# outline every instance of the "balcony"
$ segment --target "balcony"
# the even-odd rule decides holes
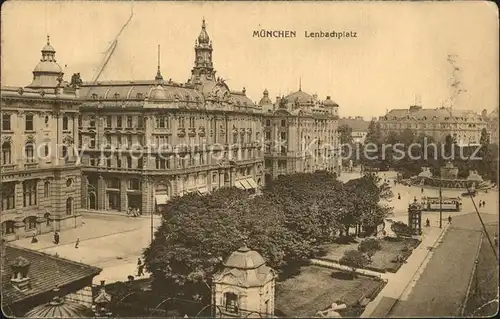
[[[26,170],[30,169],[34,169],[38,168],[39,164],[34,162],[32,163],[26,163],[25,162],[24,167]]]
[[[16,170],[17,166],[16,164],[3,164],[1,168],[1,171],[4,172],[11,172]]]
[[[194,128],[189,128],[188,131],[188,136],[192,137],[196,136],[196,129]]]

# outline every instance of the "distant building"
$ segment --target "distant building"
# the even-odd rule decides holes
[[[351,135],[354,143],[358,143],[363,144],[365,140],[370,122],[365,120],[360,115],[355,117],[341,118],[339,121],[339,126],[346,125],[352,129]]]
[[[383,134],[387,135],[392,131],[402,131],[406,129],[410,129],[417,135],[422,133],[431,136],[437,141],[444,142],[447,135],[451,136],[459,146],[475,145],[479,144],[482,129],[487,127],[487,123],[480,114],[470,110],[459,110],[442,107],[434,109],[424,109],[420,106],[414,105],[407,109],[393,109],[383,116],[379,117],[380,125]]]
[[[498,106],[497,108],[493,110],[489,115],[487,112],[487,110],[483,110],[483,117],[487,122],[487,130],[489,134],[490,142],[491,143],[499,145],[499,111]]]
[[[28,315],[28,317],[55,317],[91,316],[92,300],[92,282],[94,277],[100,273],[102,269],[31,250],[12,246],[2,243],[2,310],[8,317],[22,317]]]
[[[79,102],[75,90],[63,81],[63,73],[55,58],[55,51],[48,41],[42,50],[42,58],[34,70],[32,83],[25,88],[13,87],[1,87],[1,169],[2,173],[1,196],[1,213],[2,237],[8,241],[30,236],[34,233],[44,233],[67,228],[74,228],[81,224],[80,204],[81,196],[81,168],[77,161],[78,139],[77,119]]]
[[[270,180],[279,176],[299,172],[313,172],[317,170],[326,170],[340,174],[338,126],[338,105],[328,96],[322,101],[318,99],[317,95],[310,95],[300,89],[284,97],[277,97],[274,104],[269,97],[269,92],[265,90],[259,104],[262,108],[263,115],[264,149],[266,181]]]

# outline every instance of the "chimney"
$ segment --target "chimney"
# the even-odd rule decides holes
[[[24,292],[30,289],[30,279],[28,274],[30,263],[25,257],[19,256],[10,264],[12,274],[11,281],[12,285],[17,289],[22,292]]]

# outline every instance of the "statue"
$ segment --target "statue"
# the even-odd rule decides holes
[[[71,81],[70,86],[73,87],[77,87],[82,85],[83,83],[82,79],[81,81],[80,73],[74,73],[71,78]]]

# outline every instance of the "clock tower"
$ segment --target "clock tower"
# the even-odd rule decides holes
[[[202,84],[207,81],[215,81],[215,71],[213,67],[212,56],[213,49],[212,47],[212,43],[206,30],[205,19],[202,22],[202,28],[200,33],[195,43],[195,57],[194,66],[192,70],[191,82],[195,84]]]

